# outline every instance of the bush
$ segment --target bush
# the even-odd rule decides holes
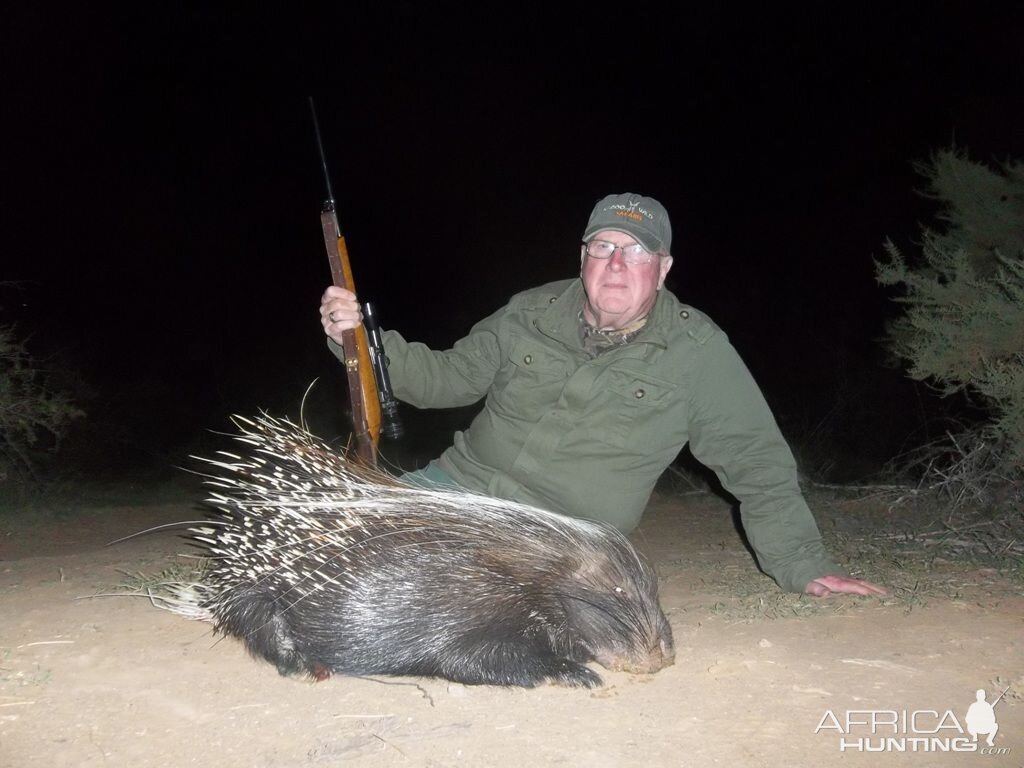
[[[84,415],[65,394],[52,390],[45,374],[29,354],[23,342],[17,339],[13,327],[0,325],[0,478],[7,479],[15,475],[31,472],[41,454],[56,449],[62,436],[72,421]]]
[[[1024,163],[1009,161],[997,170],[969,159],[964,151],[953,148],[937,152],[929,161],[915,166],[928,183],[924,193],[939,202],[938,227],[923,226],[920,257],[909,261],[890,240],[886,244],[888,259],[876,262],[877,280],[884,285],[901,285],[905,294],[896,299],[905,310],[890,326],[885,345],[907,363],[910,377],[934,384],[944,396],[960,393],[980,404],[985,420],[973,429],[974,436],[997,448],[999,471],[1020,474],[1024,468]]]

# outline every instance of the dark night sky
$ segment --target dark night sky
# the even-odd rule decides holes
[[[954,140],[981,161],[1023,156],[1022,4],[901,4],[897,10],[828,9],[668,12],[666,6],[581,4],[560,16],[541,4],[451,14],[410,3],[381,3],[376,9],[306,17],[264,10],[243,17],[210,10],[131,11],[128,15],[20,11],[11,18],[1,55],[8,80],[3,206],[3,280],[26,281],[22,292],[3,291],[0,322],[17,321],[38,353],[75,369],[97,446],[117,446],[110,434],[144,435],[155,452],[169,451],[235,413],[261,407],[293,415],[309,381],[328,375],[318,391],[329,412],[332,363],[319,330],[315,306],[329,275],[317,219],[323,191],[305,96],[317,97],[338,200],[361,295],[376,301],[386,326],[445,347],[517,290],[575,273],[578,238],[594,200],[609,192],[635,191],[661,198],[673,216],[676,261],[670,284],[682,299],[707,311],[730,335],[789,431],[804,431],[842,403],[847,424],[908,409],[910,387],[882,367],[876,342],[891,303],[874,283],[872,261],[887,236],[908,247],[931,209],[910,164]]]

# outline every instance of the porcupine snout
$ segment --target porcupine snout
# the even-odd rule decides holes
[[[620,643],[608,643],[594,649],[594,658],[602,666],[609,670],[629,672],[635,674],[652,674],[675,663],[675,651],[671,628],[662,614],[651,632],[632,632],[627,635],[628,641]]]
[[[595,654],[595,660],[604,667],[611,670],[628,672],[634,674],[654,674],[665,667],[673,665],[675,661],[675,653],[671,630],[666,620],[656,636],[652,637],[646,645],[628,649],[626,653]]]

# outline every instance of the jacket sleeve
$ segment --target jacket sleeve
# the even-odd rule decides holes
[[[419,408],[442,408],[462,406],[474,403],[484,396],[493,381],[499,366],[500,354],[496,329],[504,309],[477,323],[466,337],[458,341],[451,349],[442,351],[433,350],[421,343],[406,341],[397,331],[384,331],[383,338],[391,382],[396,398]],[[330,350],[343,360],[343,349],[329,339]]]
[[[799,489],[795,461],[762,394],[738,354],[722,333],[718,332],[699,347],[700,362],[696,367],[691,393],[690,448],[696,458],[715,472],[724,487],[739,500],[741,517],[745,532],[763,570],[787,591],[803,592],[808,583],[823,575],[843,573],[826,551],[814,518]]]

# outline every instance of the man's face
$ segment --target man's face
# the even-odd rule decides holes
[[[587,298],[584,314],[589,323],[599,328],[622,328],[647,314],[655,302],[658,290],[662,285],[672,263],[672,257],[656,257],[648,264],[625,264],[621,250],[616,250],[610,258],[601,260],[588,256],[584,245],[581,249],[581,276]],[[591,239],[603,240],[619,246],[628,246],[637,242],[631,235],[612,230],[602,230]]]

